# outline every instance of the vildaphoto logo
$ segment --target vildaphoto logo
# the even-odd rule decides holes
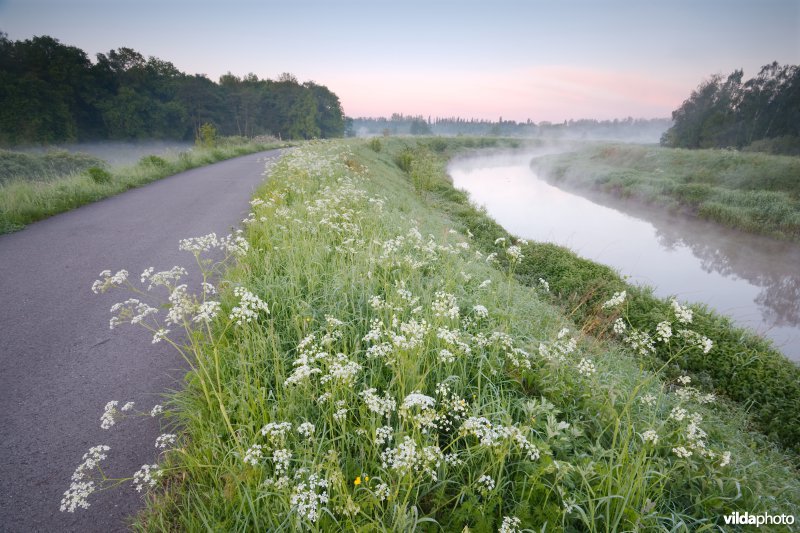
[[[764,525],[793,525],[795,522],[795,517],[792,515],[780,514],[772,515],[767,513],[759,514],[752,514],[748,512],[743,513],[736,512],[723,516],[725,525],[754,525],[757,527]]]

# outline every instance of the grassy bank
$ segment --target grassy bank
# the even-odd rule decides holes
[[[767,341],[735,325],[728,319],[700,305],[693,305],[693,328],[701,335],[714,340],[715,346],[712,354],[692,352],[674,358],[667,346],[656,344],[641,355],[641,363],[650,369],[659,368],[668,360],[666,371],[673,378],[684,372],[691,373],[698,385],[704,390],[722,395],[738,403],[750,412],[753,425],[782,446],[800,453],[800,368],[786,358]],[[566,248],[546,243],[530,243],[522,247],[525,257],[515,269],[517,279],[528,286],[537,286],[540,278],[548,281],[553,299],[587,333],[600,338],[617,337],[612,330],[613,322],[622,314],[636,330],[653,332],[658,324],[671,308],[670,301],[655,297],[649,289],[629,285],[612,269],[579,257]],[[446,161],[451,154],[462,149],[457,139],[453,146],[439,153],[425,146],[401,144],[393,148],[393,157],[399,161],[407,160],[409,172],[416,164],[417,172],[424,168],[427,177],[416,179],[426,183],[424,192],[436,207],[444,211],[473,233],[476,246],[489,254],[497,238],[510,238],[506,231],[483,212],[470,204],[466,194],[453,188],[445,173]],[[624,309],[612,312],[601,307],[610,294],[626,289],[628,297]]]
[[[143,276],[143,284],[163,285],[170,297],[168,328],[186,326],[192,331],[188,345],[176,345],[194,368],[184,389],[166,406],[170,422],[182,430],[153,477],[161,482],[137,524],[139,530],[292,530],[446,531],[589,530],[715,530],[730,512],[800,513],[800,482],[789,458],[776,451],[760,434],[748,432],[744,412],[726,401],[712,402],[685,377],[648,369],[623,346],[584,335],[579,314],[568,317],[551,302],[557,283],[522,284],[532,248],[508,236],[495,242],[487,234],[497,225],[471,207],[443,180],[436,144],[423,148],[393,140],[370,146],[363,142],[310,144],[282,158],[253,202],[243,241],[189,240],[181,246],[199,256],[213,246],[238,257],[216,290],[207,287],[192,298],[182,288],[179,270]],[[170,343],[156,307],[145,307],[138,301],[118,310],[119,321],[139,323]],[[673,361],[702,350],[693,340],[675,337],[668,346]],[[123,276],[107,274],[95,288],[102,291],[127,284]],[[678,327],[679,316],[672,309],[659,318]],[[603,288],[602,299],[610,299],[612,287]]]
[[[631,145],[600,145],[560,155],[538,158],[532,163],[544,178],[555,184],[580,190],[599,192],[658,206],[665,209],[678,210],[740,230],[793,240],[800,240],[800,158],[756,153],[744,153],[722,150],[689,150]]]
[[[172,155],[143,157],[136,165],[110,169],[103,161],[87,155],[56,152],[39,155],[0,151],[0,234],[16,231],[31,223],[163,178],[190,169],[239,156],[284,146],[283,142],[251,142],[241,139],[235,139],[228,142],[223,139],[218,145],[210,148],[197,147],[190,151]]]

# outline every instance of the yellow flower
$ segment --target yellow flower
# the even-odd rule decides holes
[[[364,481],[364,482],[368,482],[369,480],[369,476],[365,476]]]
[[[359,475],[354,481],[354,485],[357,486],[361,484],[361,478]]]

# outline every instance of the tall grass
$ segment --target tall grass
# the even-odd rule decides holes
[[[0,181],[0,234],[16,231],[33,222],[96,201],[186,170],[238,156],[279,147],[286,144],[264,140],[253,142],[237,138],[210,148],[197,147],[190,151],[172,155],[143,157],[138,164],[109,170],[103,162],[94,157],[63,152],[48,153],[43,156],[21,156],[12,152],[0,153],[0,165],[6,177]]]
[[[311,144],[284,157],[272,170],[269,182],[257,192],[245,229],[246,244],[232,238],[224,247],[237,250],[238,261],[217,284],[220,294],[207,288],[192,298],[181,286],[182,271],[146,272],[142,282],[168,289],[170,325],[190,329],[189,343],[177,346],[193,366],[185,390],[174,395],[167,408],[181,434],[158,468],[161,482],[136,526],[140,530],[295,530],[444,531],[591,530],[710,530],[720,526],[724,514],[735,511],[797,513],[800,508],[800,483],[787,458],[747,431],[742,412],[724,402],[713,404],[687,381],[642,368],[639,359],[615,345],[592,339],[549,301],[546,282],[531,288],[517,282],[527,245],[507,236],[482,253],[477,234],[422,201],[421,187],[433,196],[436,175],[409,177],[394,164],[398,144],[377,152],[364,143]],[[135,322],[168,340],[158,309],[137,301],[117,309],[119,322]],[[108,291],[127,283],[125,275],[106,273],[94,288]],[[699,348],[676,338],[669,348],[674,359]],[[203,238],[181,245],[200,254],[217,239]],[[435,159],[413,172],[436,168]],[[674,312],[660,318],[675,322]],[[140,298],[153,297],[143,288]]]
[[[544,178],[559,185],[648,202],[666,209],[676,209],[740,230],[793,240],[800,238],[800,158],[759,153],[742,153],[725,150],[689,150],[629,145],[600,145],[565,154],[537,158],[532,164]]]

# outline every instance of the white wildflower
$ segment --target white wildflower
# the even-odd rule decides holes
[[[687,458],[691,456],[692,452],[688,450],[685,447],[681,446],[680,447],[672,448],[673,453],[675,453],[678,457],[683,458]]]
[[[250,322],[257,318],[259,311],[269,314],[269,310],[268,305],[257,296],[245,288],[240,286],[234,288],[234,294],[240,298],[240,304],[232,308],[229,318],[234,321],[236,325],[241,325],[244,323]]]
[[[292,423],[288,422],[270,422],[264,425],[260,431],[262,435],[268,439],[273,444],[280,445],[284,442],[286,437],[292,431]]]
[[[493,478],[487,475],[482,475],[477,481],[479,493],[480,492],[485,495],[492,491],[495,487],[495,482]]]
[[[390,490],[389,486],[385,483],[380,483],[375,489],[375,494],[378,498],[379,501],[383,501],[388,500],[390,494]]]
[[[376,446],[381,446],[387,443],[392,439],[393,431],[392,427],[388,426],[383,426],[376,429],[375,434],[374,442]]]
[[[720,467],[724,467],[730,464],[731,458],[731,453],[730,451],[726,451],[722,453],[722,457],[719,464]]]
[[[152,340],[152,345],[160,342],[167,337],[171,330],[163,328],[159,328],[153,335]]]
[[[482,305],[478,304],[478,305],[473,306],[473,312],[477,318],[484,318],[488,317],[488,311],[486,307]]]
[[[510,258],[511,262],[518,262],[522,260],[524,256],[520,247],[515,245],[510,246],[506,249],[506,253]]]
[[[114,426],[116,422],[115,417],[118,411],[117,412],[118,401],[114,400],[115,401],[110,401],[105,405],[103,414],[101,416],[101,429],[109,429]]]
[[[621,304],[625,301],[626,297],[626,291],[622,290],[624,291],[614,293],[611,298],[602,304],[602,309],[609,309],[617,306]]]
[[[137,492],[141,492],[145,487],[154,487],[161,476],[163,472],[159,469],[157,464],[150,465],[144,464],[138,471],[134,473],[132,481]]]
[[[155,447],[159,449],[166,449],[167,447],[175,444],[177,436],[174,434],[165,433],[156,438]]]
[[[314,424],[310,422],[303,422],[298,426],[297,430],[299,434],[309,440],[313,438],[315,430]]]
[[[396,400],[389,395],[386,391],[383,397],[377,396],[375,388],[371,388],[358,393],[361,397],[370,411],[379,415],[389,417],[396,407]]]
[[[65,512],[74,513],[77,508],[81,508],[85,509],[89,507],[88,497],[96,490],[93,481],[73,481],[67,491],[65,491],[60,504],[60,511]]]
[[[655,430],[647,430],[642,433],[642,438],[644,442],[650,442],[654,445],[658,443],[659,437]]]
[[[669,321],[661,321],[656,327],[656,339],[666,344],[672,336],[672,332],[671,325]]]
[[[617,318],[613,324],[613,330],[617,335],[621,335],[625,332],[627,327],[625,322],[622,317],[618,318]]]
[[[300,517],[308,520],[313,523],[317,521],[319,514],[319,506],[328,503],[327,480],[321,478],[315,474],[311,474],[306,481],[299,483],[293,490],[290,500],[290,504]]]
[[[258,444],[254,444],[247,450],[243,458],[243,462],[247,464],[251,464],[253,466],[257,466],[262,458],[263,457],[262,446]]]
[[[593,362],[583,357],[578,364],[577,369],[580,374],[587,377],[591,375],[596,373],[596,368]]]
[[[120,270],[112,276],[110,270],[104,270],[99,275],[101,279],[94,281],[92,285],[92,291],[96,294],[103,293],[111,288],[120,286],[127,281],[128,275],[128,270]]]
[[[447,364],[451,363],[455,361],[455,355],[447,349],[441,349],[438,355],[438,359],[440,363]]]
[[[516,517],[504,517],[501,525],[497,533],[519,533],[520,529],[521,523],[520,519]]]
[[[679,422],[685,419],[688,414],[686,410],[680,407],[674,407],[670,413],[669,418]]]
[[[221,308],[220,302],[211,300],[206,301],[201,303],[196,314],[192,319],[193,322],[198,323],[203,322],[207,323],[217,316]]]
[[[693,311],[689,308],[681,305],[673,298],[670,303],[677,320],[683,324],[688,324],[692,322],[693,318]]]
[[[648,393],[640,397],[639,400],[642,404],[646,405],[651,406],[655,405],[656,399],[656,397],[652,394]]]
[[[154,417],[162,413],[163,413],[163,406],[159,404],[160,405],[156,405],[151,409],[150,414],[151,417]]]
[[[459,308],[455,296],[451,294],[440,291],[437,291],[434,296],[434,300],[431,306],[435,316],[453,319],[457,318],[459,313]]]

